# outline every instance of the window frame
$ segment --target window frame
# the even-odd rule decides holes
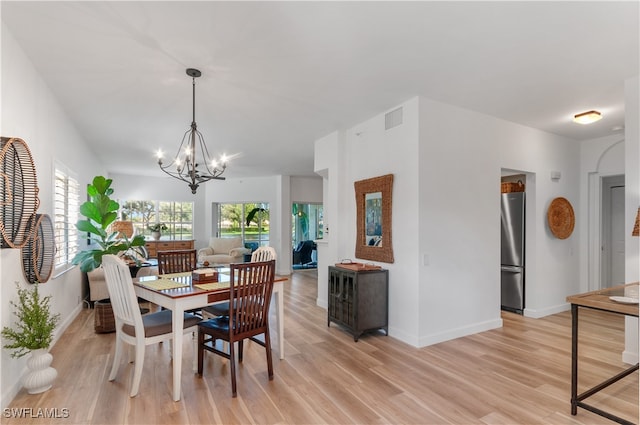
[[[56,251],[54,258],[54,264],[53,279],[58,276],[73,268],[72,260],[80,250],[80,233],[76,227],[80,212],[80,185],[77,173],[61,162],[56,160],[53,165],[52,189],[55,243]]]

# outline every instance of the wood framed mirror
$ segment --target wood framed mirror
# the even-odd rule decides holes
[[[389,263],[394,263],[392,240],[392,196],[393,174],[370,178],[354,182],[357,212],[357,234],[355,254],[356,258]]]

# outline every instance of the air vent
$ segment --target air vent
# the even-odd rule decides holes
[[[402,124],[403,116],[403,109],[404,108],[400,107],[396,109],[385,114],[385,130],[388,130],[392,128]]]

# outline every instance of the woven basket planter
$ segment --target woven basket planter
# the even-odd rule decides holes
[[[112,308],[111,303],[109,299],[103,299],[95,302],[94,307],[95,311],[94,320],[94,329],[96,333],[108,333],[115,332],[115,319]]]
[[[522,182],[518,181],[520,182],[502,182],[501,185],[501,193],[523,192],[525,191],[525,186]]]

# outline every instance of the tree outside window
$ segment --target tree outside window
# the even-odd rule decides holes
[[[222,237],[227,237],[242,236],[244,243],[254,243],[260,246],[264,246],[269,245],[269,229],[270,225],[269,216],[269,207],[267,203],[237,203],[235,204],[219,204],[219,209],[218,234]]]
[[[152,224],[164,223],[168,229],[162,233],[161,240],[189,240],[194,239],[193,234],[193,202],[172,202],[149,200],[128,200],[120,202],[121,206],[120,214],[122,220],[127,220],[132,221],[134,225],[135,233],[150,238],[152,233],[147,227]]]

